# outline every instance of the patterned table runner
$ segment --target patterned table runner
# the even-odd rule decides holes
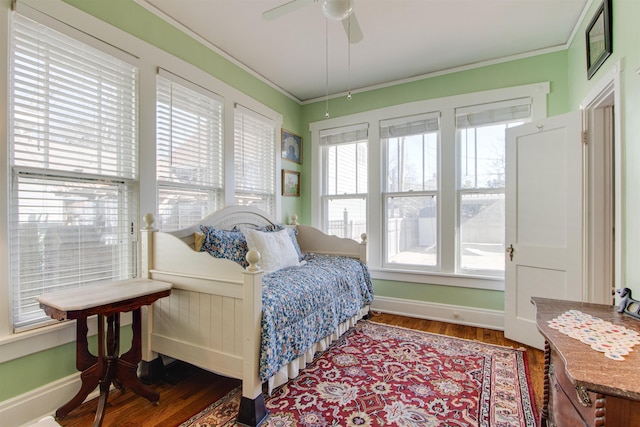
[[[596,351],[603,352],[605,356],[613,360],[622,361],[626,355],[633,350],[633,346],[640,343],[640,334],[633,330],[609,322],[582,312],[577,310],[570,310],[547,322],[549,327],[591,346]]]

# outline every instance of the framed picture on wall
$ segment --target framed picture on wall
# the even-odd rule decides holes
[[[612,53],[612,32],[611,9],[611,0],[603,0],[589,24],[587,26],[585,31],[586,43],[587,73],[587,77],[589,80]]]
[[[292,133],[282,128],[281,135],[281,145],[282,153],[281,158],[300,164],[302,163],[301,151],[302,147],[302,137]]]
[[[282,196],[291,196],[300,197],[300,172],[290,170],[282,169]]]

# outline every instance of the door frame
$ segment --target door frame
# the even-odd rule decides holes
[[[583,302],[613,304],[612,287],[618,289],[624,285],[624,261],[623,256],[624,238],[622,215],[623,185],[623,165],[622,156],[623,138],[621,120],[622,113],[621,102],[621,65],[619,60],[608,72],[599,79],[583,101],[580,108],[583,112],[583,123],[585,134],[586,151],[585,160],[584,259]]]

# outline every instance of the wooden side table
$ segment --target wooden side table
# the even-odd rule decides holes
[[[82,403],[89,393],[99,386],[100,395],[93,427],[101,426],[111,383],[118,388],[128,387],[136,393],[155,403],[159,401],[159,393],[144,385],[137,376],[137,366],[141,359],[141,307],[151,304],[160,298],[170,295],[172,284],[146,279],[131,279],[122,281],[111,282],[100,285],[45,294],[36,298],[47,315],[57,320],[76,319],[76,367],[81,373],[82,385],[77,394],[68,402],[56,411],[56,418],[61,419]],[[132,311],[132,330],[133,334],[131,350],[119,356],[120,328],[120,313]],[[98,356],[91,354],[88,348],[87,332],[87,318],[93,315],[98,315]],[[107,329],[105,338],[105,320]]]
[[[640,332],[640,320],[618,313],[614,306],[533,297],[532,301],[537,308],[537,325],[545,340],[545,371],[543,405],[541,409],[541,426],[546,427],[581,426],[611,426],[640,427],[640,383],[637,376],[640,371],[640,347],[636,345],[623,361],[612,360],[578,340],[550,327],[547,322],[570,310],[576,310],[619,326]]]

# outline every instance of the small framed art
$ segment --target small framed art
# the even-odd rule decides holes
[[[589,80],[612,53],[612,32],[611,9],[611,0],[603,0],[589,24],[587,26],[585,31],[586,43],[587,73],[587,77]]]
[[[300,164],[302,163],[301,151],[302,149],[302,137],[292,133],[282,128],[281,135],[281,148],[282,152],[281,157],[284,159]]]
[[[300,197],[300,172],[290,170],[282,169],[282,196],[291,196]]]

